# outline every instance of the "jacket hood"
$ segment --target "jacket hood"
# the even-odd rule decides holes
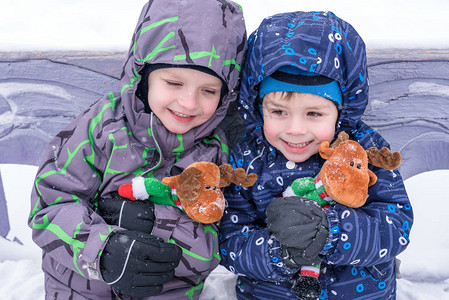
[[[205,123],[193,129],[188,133],[189,140],[196,141],[210,134],[224,118],[229,104],[237,98],[239,86],[239,76],[246,47],[246,31],[241,7],[230,1],[205,0],[201,1],[173,0],[151,0],[143,8],[138,21],[124,65],[121,77],[121,97],[126,116],[133,132],[141,141],[148,137],[147,133],[151,118],[150,114],[145,113],[143,103],[136,95],[136,90],[141,78],[140,74],[145,64],[193,65],[206,67],[212,70],[227,84],[228,90],[227,94],[223,96],[219,107],[213,117]],[[158,135],[168,139],[175,135],[162,127],[154,115],[152,125],[159,131]],[[145,127],[140,138],[137,128]]]
[[[337,123],[336,134],[343,130],[349,131],[354,128],[359,121],[368,103],[368,85],[366,55],[365,45],[362,39],[352,26],[331,12],[292,12],[290,13],[278,14],[263,20],[258,29],[251,34],[248,41],[248,51],[244,68],[242,72],[242,84],[240,98],[241,107],[240,111],[249,132],[253,132],[257,135],[262,136],[261,123],[256,119],[255,102],[258,95],[259,83],[282,66],[294,66],[304,71],[317,73],[335,80],[339,83],[343,98],[343,106]]]

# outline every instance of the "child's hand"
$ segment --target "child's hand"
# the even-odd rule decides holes
[[[134,230],[148,233],[152,232],[155,217],[154,212],[154,205],[150,200],[140,201],[132,201],[116,194],[113,198],[100,198],[98,201],[98,209],[97,213],[110,225],[116,225],[129,230]]]
[[[294,268],[304,265],[313,265],[320,262],[319,255],[327,240],[328,236],[328,221],[324,210],[314,201],[304,198],[294,196],[285,198],[276,198],[271,202],[266,211],[268,227],[281,244],[284,260],[287,266]]]
[[[163,284],[174,279],[174,270],[179,264],[182,254],[181,248],[174,244],[166,243],[161,239],[155,236],[142,232],[123,230],[124,231],[113,232],[109,238],[100,257],[100,269],[103,280],[110,285],[116,290],[122,294],[138,298],[147,297],[157,295],[162,291]]]

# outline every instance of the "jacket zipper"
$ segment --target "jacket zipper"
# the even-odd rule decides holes
[[[158,163],[154,166],[147,170],[139,176],[143,177],[146,173],[147,173],[155,169],[160,165],[162,158],[162,156],[160,148],[158,143],[156,139],[154,134],[153,134],[152,135],[153,139],[155,143],[157,150],[159,154],[159,158]],[[152,133],[153,133],[153,113],[152,111],[150,114],[150,129]]]

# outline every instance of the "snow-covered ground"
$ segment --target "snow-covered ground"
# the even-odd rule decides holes
[[[449,176],[449,170],[438,170],[419,174],[406,180],[405,184],[415,213],[415,221],[410,238],[411,242],[407,250],[400,255],[402,278],[398,280],[398,300],[427,300],[436,299],[440,300],[449,299],[449,239],[444,229],[449,217],[449,210],[445,208],[449,200],[446,188]],[[18,239],[23,245],[0,238],[0,298],[10,300],[44,300],[43,274],[40,268],[40,260],[41,250],[31,241],[31,231],[27,226],[27,219],[30,207],[29,197],[37,167],[21,165],[0,165],[0,169],[4,185],[11,225],[11,230],[8,236],[9,240]],[[202,296],[202,300],[230,300],[235,299],[234,285],[236,277],[221,266],[210,275],[206,282]]]

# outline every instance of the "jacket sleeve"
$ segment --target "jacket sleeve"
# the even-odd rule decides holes
[[[31,211],[28,223],[32,230],[32,235],[34,242],[53,258],[60,263],[87,278],[96,278],[97,260],[107,238],[113,228],[107,224],[94,210],[94,205],[90,202],[95,197],[102,182],[102,177],[106,164],[97,142],[100,123],[104,111],[110,108],[107,103],[101,108],[96,110],[92,106],[83,114],[79,116],[73,121],[50,142],[36,177],[31,198]]]
[[[252,195],[252,190],[257,188],[258,182],[254,186],[245,190],[239,186],[233,185],[225,189],[224,193],[227,204],[223,217],[220,224],[220,238],[222,258],[221,264],[236,274],[241,274],[255,279],[274,282],[288,280],[298,269],[290,269],[285,266],[281,257],[280,243],[271,234],[266,226],[265,218],[265,212],[257,211],[254,199]],[[256,201],[271,201],[271,194],[268,194],[266,199],[259,199]],[[231,163],[233,159],[233,155],[231,155]],[[261,174],[253,170],[250,172],[255,172]]]
[[[338,265],[355,265],[363,267],[385,262],[390,260],[406,249],[409,243],[409,235],[413,220],[413,212],[401,176],[397,170],[391,171],[374,167],[373,172],[379,177],[377,183],[368,189],[368,198],[365,206],[355,209],[338,204],[334,204],[326,211],[330,226],[330,236],[323,252],[323,260],[327,263]]]

